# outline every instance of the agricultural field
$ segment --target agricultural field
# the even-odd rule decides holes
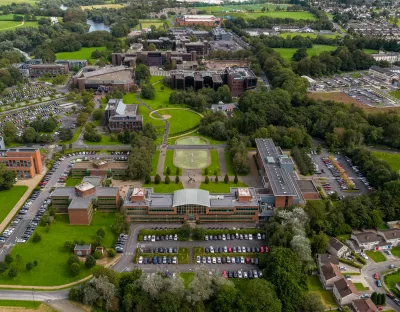
[[[79,7],[83,10],[101,9],[103,8],[112,9],[120,9],[124,7],[124,5],[120,4],[102,4],[100,5],[91,5],[83,6]]]
[[[396,171],[397,172],[399,172],[400,168],[400,154],[398,154],[383,152],[372,151],[372,153],[377,159],[382,160],[388,163],[392,169]]]
[[[66,60],[71,59],[82,60],[86,59],[87,60],[91,59],[91,54],[96,50],[102,51],[106,49],[105,48],[104,46],[102,47],[93,47],[87,48],[89,47],[81,48],[80,50],[71,52],[62,52],[56,53],[56,59],[59,60]]]
[[[151,28],[151,26],[155,26],[158,30],[159,27],[164,27],[164,22],[160,20],[156,19],[142,19],[144,20],[139,20],[139,21],[141,25],[142,29],[145,28]]]
[[[18,21],[0,21],[0,31],[10,30],[17,27],[21,27],[23,26],[22,22]]]
[[[36,3],[37,2],[39,1],[31,0],[0,0],[0,4],[1,6],[10,4],[14,3],[18,4],[23,3],[28,3],[32,5]]]

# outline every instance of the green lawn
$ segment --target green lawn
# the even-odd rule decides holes
[[[155,98],[152,100],[141,97],[144,102],[154,109],[157,109],[167,107],[183,107],[180,105],[170,104],[169,102],[169,98],[172,91],[169,87],[165,86],[161,83],[158,83],[154,85],[155,93]],[[164,90],[160,90],[163,86]]]
[[[275,4],[271,3],[253,4],[247,4],[244,2],[242,3],[225,5],[211,6],[196,6],[197,11],[198,10],[203,10],[207,11],[211,13],[228,11],[239,10],[251,10],[251,9],[260,11],[263,7],[264,7],[274,11],[277,6],[284,9],[292,5],[288,4]]]
[[[365,291],[370,289],[369,288],[364,286],[362,283],[354,283],[354,287],[355,286],[357,290],[361,291]]]
[[[308,276],[307,281],[307,285],[310,292],[320,296],[322,302],[326,308],[332,308],[337,307],[337,305],[332,292],[327,290],[324,290],[318,277],[319,276]]]
[[[385,275],[384,280],[386,285],[389,289],[391,291],[395,293],[396,295],[398,292],[398,291],[395,286],[396,286],[397,283],[400,282],[400,271],[398,270],[388,275]]]
[[[17,26],[22,24],[22,22],[20,21],[0,21],[0,30],[6,30],[17,27]]]
[[[202,135],[197,132],[193,132],[191,133],[186,136],[194,137],[200,137],[208,141],[208,144],[223,144],[227,142],[225,141],[221,141],[215,140],[210,137],[203,135]],[[172,144],[171,145],[175,144],[176,140],[180,139],[185,137],[185,136],[181,136],[183,137],[175,138],[168,139],[168,144]]]
[[[56,59],[59,60],[86,60],[91,59],[91,55],[93,51],[97,50],[101,51],[105,50],[105,49],[104,45],[103,47],[86,47],[82,48],[78,51],[68,52],[62,52],[56,53]]]
[[[399,257],[400,257],[400,247],[392,247],[391,252],[394,256]]]
[[[9,190],[6,190],[0,191],[0,204],[1,202],[0,209],[0,222],[2,222],[22,196],[23,196],[28,189],[28,187],[26,186],[13,186],[13,188]]]
[[[200,188],[201,189],[209,191],[211,193],[228,193],[230,192],[230,188],[239,187],[247,187],[247,184],[240,182],[236,184],[232,182],[228,182],[226,185],[223,181],[219,181],[218,183],[213,182],[209,182],[209,185],[204,182],[201,183]],[[209,178],[216,179],[213,176]],[[220,176],[219,179],[221,179]]]
[[[328,38],[335,38],[339,35],[337,34],[322,34],[306,33],[288,32],[286,33],[280,33],[279,36],[285,38],[288,36],[291,36],[292,38],[296,36],[307,37],[309,37],[313,39],[317,37],[318,36],[320,36]]]
[[[152,172],[151,170],[150,176],[155,176],[157,172],[158,161],[159,159],[160,154],[160,150],[156,150],[155,154],[153,155],[152,162]]]
[[[232,158],[230,154],[231,153],[225,152],[224,155],[227,171],[228,175],[230,176],[234,176],[235,174],[233,167],[232,160]]]
[[[181,109],[164,108],[158,112],[161,115],[165,115],[169,116],[168,121],[170,125],[170,129],[169,134],[171,136],[181,134],[187,131],[192,130],[198,126],[202,117],[196,112],[188,110]],[[151,123],[153,119],[151,117],[150,121]],[[151,115],[154,117],[156,114]]]
[[[313,47],[308,49],[307,50],[307,54],[310,56],[318,55],[323,52],[326,51],[333,51],[337,49],[337,46],[321,45],[313,45]],[[296,48],[274,48],[275,51],[279,52],[282,58],[288,61],[290,61],[293,55],[298,49]]]
[[[175,176],[176,170],[177,167],[174,165],[173,161],[174,155],[174,151],[172,150],[167,150],[166,155],[164,166],[164,175],[166,171],[167,166],[168,167],[169,167],[171,171],[171,176]],[[182,175],[182,170],[180,170],[180,175]]]
[[[155,83],[163,80],[164,78],[164,76],[151,76],[150,79],[150,83],[155,84]]]
[[[211,163],[209,167],[208,168],[208,175],[211,176],[215,176],[214,172],[216,169],[219,176],[220,174],[220,165],[219,161],[218,152],[217,150],[212,150],[210,151],[211,159]],[[202,174],[205,175],[205,170],[202,170]]]
[[[61,141],[61,143],[66,144],[74,143],[79,137],[83,129],[83,127],[78,127],[80,128],[77,128],[72,139],[71,139],[67,141]]]
[[[179,277],[181,277],[182,278],[184,282],[185,288],[189,288],[188,287],[193,280],[195,276],[195,273],[191,272],[181,272],[180,274],[179,272]]]
[[[237,18],[249,19],[253,19],[264,16],[275,18],[289,18],[299,20],[316,20],[316,17],[312,14],[308,12],[302,11],[298,12],[276,11],[272,11],[268,12],[228,12],[229,13],[222,12],[218,12],[214,14],[217,16],[231,16]]]
[[[378,262],[383,262],[387,260],[385,256],[379,251],[374,251],[370,250],[365,252],[367,256],[371,258],[373,261]]]
[[[42,303],[41,301],[37,301],[21,300],[0,300],[0,306],[3,307],[22,307],[26,309],[35,309],[39,307]]]
[[[372,153],[377,159],[382,160],[388,163],[392,169],[396,171],[397,172],[399,172],[400,168],[400,154],[389,153],[385,152],[380,152],[372,151]]]
[[[140,23],[142,27],[142,29],[145,28],[151,28],[151,26],[155,26],[157,30],[160,27],[164,27],[164,23],[160,20],[140,20]]]
[[[123,102],[126,104],[139,104],[139,101],[137,100],[136,93],[128,93],[123,96]]]
[[[112,227],[116,221],[114,213],[95,213],[91,225],[69,225],[68,220],[68,215],[57,215],[53,224],[51,226],[48,234],[44,227],[37,227],[36,232],[40,234],[42,239],[39,243],[33,243],[31,240],[24,244],[17,244],[12,250],[11,254],[16,260],[16,255],[20,255],[22,259],[20,265],[14,264],[18,270],[18,276],[12,280],[6,273],[0,275],[0,284],[24,285],[47,286],[63,285],[83,278],[92,273],[95,268],[88,270],[82,262],[81,267],[81,273],[75,277],[71,277],[66,264],[69,257],[73,253],[68,251],[63,248],[64,244],[67,240],[72,241],[76,240],[88,243],[92,243],[96,235],[98,229],[103,228],[106,233],[103,243],[104,247],[109,248],[113,247],[115,240],[115,236],[112,231]],[[25,268],[26,263],[37,259],[39,265],[29,272]]]
[[[143,187],[148,188],[153,188],[153,191],[156,193],[172,193],[177,190],[183,189],[182,181],[177,184],[175,182],[175,176],[170,176],[171,180],[170,184],[165,184],[163,180],[160,184],[151,183],[149,184],[143,184]]]
[[[122,145],[122,143],[118,141],[112,141],[110,136],[106,135],[102,135],[102,138],[100,142],[92,142],[85,140],[84,141],[85,144],[90,145]]]
[[[76,185],[80,184],[82,181],[82,177],[79,178],[69,177],[66,179],[65,186],[68,187],[74,187]]]

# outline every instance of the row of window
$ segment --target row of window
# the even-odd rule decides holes
[[[29,161],[23,160],[2,160],[1,163],[6,165],[8,167],[31,167],[32,165],[33,164]]]
[[[160,217],[156,216],[154,217],[150,216],[147,216],[143,217],[139,216],[137,217],[130,217],[130,220],[133,221],[164,221],[167,219],[164,217]],[[183,217],[175,216],[168,216],[168,221],[175,221],[183,220]]]
[[[127,208],[128,211],[136,210],[134,211],[139,210],[143,210],[147,211],[147,207],[130,207],[132,208]]]
[[[237,206],[236,211],[241,210],[258,210],[258,207],[238,207]]]
[[[221,221],[225,220],[228,221],[237,221],[252,220],[252,218],[250,217],[244,217],[226,216],[227,217],[222,216],[218,216],[218,217],[216,220],[215,217],[209,216],[205,215],[207,216],[201,216],[200,219],[202,221],[208,220],[209,221],[216,221],[214,220]]]
[[[222,209],[224,208],[218,209],[213,209],[209,208],[209,213],[220,212],[229,212],[233,213],[233,209]]]
[[[164,208],[166,209],[150,209],[149,212],[155,212],[153,213],[162,212],[174,212],[174,211],[173,207],[172,209]]]

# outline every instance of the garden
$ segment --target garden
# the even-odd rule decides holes
[[[378,251],[376,251],[370,250],[365,252],[367,256],[371,258],[373,261],[378,262],[383,262],[387,260],[385,256],[384,256],[382,252]]]
[[[229,193],[231,188],[243,187],[247,187],[248,185],[244,183],[240,182],[236,183],[232,182],[224,183],[224,181],[221,181],[217,182],[209,182],[208,184],[204,182],[201,183],[200,188],[201,189],[209,191],[211,193]],[[210,177],[214,180],[216,178],[214,177]]]
[[[308,276],[307,281],[307,285],[310,292],[318,295],[321,299],[326,308],[335,308],[338,306],[337,305],[332,292],[327,290],[324,290],[318,277],[319,276]]]
[[[13,260],[9,265],[9,271],[13,269],[17,271],[16,276],[10,277],[9,273],[3,272],[0,276],[0,284],[42,286],[53,286],[67,284],[83,278],[91,274],[97,266],[87,269],[84,263],[80,263],[80,272],[77,276],[72,277],[67,264],[69,257],[74,254],[64,247],[66,241],[92,244],[95,240],[98,230],[102,228],[105,234],[102,244],[105,248],[112,248],[115,242],[115,235],[113,232],[113,227],[116,222],[116,217],[114,213],[95,213],[93,217],[91,225],[70,225],[68,221],[68,215],[56,215],[55,219],[52,225],[48,227],[39,226],[30,240],[24,244],[17,244],[13,249],[11,253]],[[27,263],[35,263],[36,260],[36,265],[32,268],[28,269]],[[38,234],[41,239],[37,242],[33,242]]]

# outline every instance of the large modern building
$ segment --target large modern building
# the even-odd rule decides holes
[[[70,71],[71,70],[74,68],[76,68],[80,69],[87,66],[87,60],[56,60],[55,63],[58,64],[67,64]]]
[[[76,162],[73,166],[71,170],[71,175],[75,177],[94,176],[107,177],[111,177],[115,179],[120,179],[126,177],[127,173],[128,165],[126,161],[119,161],[99,159],[100,160],[90,161]]]
[[[239,222],[243,221],[252,222],[258,221],[259,203],[259,198],[254,188],[231,188],[230,193],[222,194],[210,194],[208,191],[199,189],[185,189],[176,191],[172,194],[165,194],[153,193],[152,189],[138,188],[131,188],[128,192],[123,204],[123,209],[127,210],[128,220],[134,222],[152,222],[156,221],[167,222],[181,222],[185,221],[210,222]]]
[[[93,216],[94,210],[97,209],[100,211],[116,211],[120,204],[120,198],[119,189],[116,187],[100,187],[101,183],[102,177],[90,176],[92,177],[84,177],[81,183],[73,187],[62,187],[56,188],[52,194],[52,206],[59,212],[68,212],[70,224],[79,225],[86,225],[90,224]]]
[[[40,151],[39,149],[21,148],[13,148],[9,149],[4,149],[0,150],[0,163],[4,164],[7,170],[14,171],[18,179],[29,179],[34,177],[38,174],[42,173],[42,161]]]
[[[35,64],[33,65],[29,65],[29,75],[31,78],[40,77],[44,75],[44,74],[48,74],[52,76],[55,76],[59,74],[66,74],[69,72],[68,65],[66,64]]]
[[[393,66],[388,68],[382,68],[378,66],[372,66],[369,70],[369,75],[373,76],[375,78],[382,80],[387,83],[395,86],[399,86],[400,84],[400,67],[397,66]]]
[[[143,121],[142,116],[138,115],[138,104],[133,104],[127,105],[123,103],[122,99],[110,99],[106,107],[105,112],[105,119],[109,129],[112,132],[120,132],[125,130],[134,131],[138,131],[142,129]]]
[[[163,66],[167,61],[171,63],[175,61],[177,65],[178,64],[182,64],[183,61],[196,61],[198,55],[195,50],[188,52],[186,50],[182,51],[141,51],[129,50],[125,53],[112,53],[112,62],[113,66],[117,66],[121,65],[135,67],[138,60],[148,66]]]
[[[253,72],[249,68],[239,67],[229,67],[224,70],[194,71],[188,71],[176,70],[170,71],[170,76],[167,78],[170,80],[170,84],[173,89],[184,90],[192,88],[196,91],[203,88],[208,87],[216,89],[225,84],[227,84],[233,96],[237,97],[244,93],[245,91],[255,89],[257,84],[257,78]]]
[[[110,91],[115,89],[119,89],[125,91],[131,91],[136,85],[133,76],[133,72],[131,68],[127,68],[124,66],[118,66],[114,67],[106,67],[100,69],[96,67],[85,67],[80,70],[73,78],[73,87],[78,89],[81,91],[87,89],[92,89],[104,91]]]
[[[222,18],[216,17],[212,15],[183,15],[185,16],[180,16],[176,18],[176,25],[181,26],[209,26],[213,27],[218,26],[222,22]]]

